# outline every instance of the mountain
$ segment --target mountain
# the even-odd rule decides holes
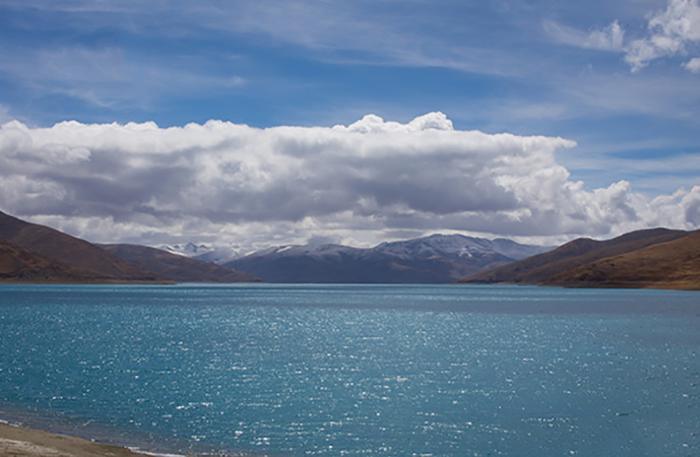
[[[520,259],[540,253],[550,248],[545,247],[519,244],[511,240],[503,239],[488,240],[488,239],[469,237],[461,235],[435,235],[402,241],[381,243],[373,249],[379,252],[406,258],[426,258],[445,257],[468,258],[477,259],[481,258],[486,259],[495,254],[511,259]]]
[[[557,276],[556,280],[563,285],[576,286],[621,287],[644,287],[686,289],[700,289],[700,232],[693,232],[681,238],[655,244],[623,254],[604,258],[579,267]]]
[[[503,266],[467,276],[462,282],[483,283],[513,283],[555,285],[577,287],[664,287],[693,288],[700,285],[700,233],[658,228],[632,232],[610,240],[600,241],[584,238],[571,241],[554,250]]]
[[[170,253],[193,258],[202,261],[212,263],[223,264],[241,256],[241,250],[240,246],[234,245],[223,245],[203,243],[195,243],[191,242],[176,244],[164,244],[156,246],[156,248]]]
[[[131,245],[96,245],[45,226],[30,223],[0,212],[0,280],[9,281],[70,282],[245,282],[257,280],[253,276],[213,264],[148,247]]]
[[[154,248],[137,245],[123,244],[110,244],[99,246],[119,258],[141,269],[152,272],[163,278],[178,282],[207,282],[218,283],[251,282],[259,280],[252,275],[214,264],[175,254]]]
[[[500,265],[542,252],[548,248],[523,245],[507,240],[489,240],[458,235],[434,235],[426,237],[403,241],[384,243],[369,249],[356,248],[335,244],[309,245],[303,246],[293,245],[270,248],[227,262],[225,266],[253,274],[268,282],[370,283],[448,283],[485,268]]]
[[[207,244],[202,243],[186,242],[188,243],[176,244],[165,244],[157,246],[157,249],[178,255],[189,257],[194,257],[206,254],[213,251],[213,247]]]
[[[0,212],[0,240],[22,250],[14,252],[18,259],[25,258],[30,265],[35,264],[51,271],[63,271],[68,275],[68,270],[80,272],[81,277],[94,281],[154,281],[162,279],[150,272],[142,270],[98,247],[84,240],[66,234],[54,229],[44,226],[27,222]],[[31,261],[26,257],[26,252],[38,257]],[[12,250],[5,250],[5,256],[12,256]],[[73,278],[70,274],[65,278]]]
[[[202,254],[199,254],[193,257],[199,260],[207,262],[212,262],[218,264],[224,264],[242,256],[242,251],[240,246],[232,245],[213,245],[211,250]]]
[[[59,262],[52,261],[40,255],[31,253],[8,242],[0,241],[0,281],[41,282],[88,282],[96,279],[94,273],[81,271]]]

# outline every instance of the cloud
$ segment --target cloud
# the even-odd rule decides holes
[[[447,68],[465,72],[502,75],[522,75],[527,58],[500,48],[496,43],[504,35],[485,24],[474,23],[467,27],[457,11],[446,17],[446,9],[436,8],[425,2],[412,2],[400,5],[392,0],[348,2],[337,1],[307,2],[298,0],[249,2],[243,1],[222,2],[209,0],[195,2],[177,1],[144,3],[132,0],[124,0],[117,4],[82,0],[49,2],[7,1],[5,7],[57,15],[64,21],[62,25],[70,30],[97,32],[105,28],[116,29],[141,37],[156,36],[170,38],[195,37],[205,31],[208,36],[222,34],[233,43],[251,39],[263,47],[270,43],[288,45],[304,50],[305,55],[322,62],[440,68]],[[484,3],[482,9],[485,14],[496,14],[497,6]],[[441,24],[439,34],[431,30],[436,22]]]
[[[582,182],[570,180],[568,171],[556,161],[556,151],[576,146],[573,141],[557,137],[525,136],[457,130],[443,113],[430,113],[406,123],[390,122],[371,114],[352,124],[329,127],[277,127],[262,129],[220,121],[165,128],[152,123],[104,124],[60,123],[48,128],[31,128],[15,120],[0,127],[0,207],[6,211],[57,226],[98,241],[135,241],[153,244],[190,238],[251,246],[303,240],[310,236],[327,237],[343,241],[376,242],[390,232],[454,230],[529,237],[551,237],[610,234],[650,225],[671,225],[685,229],[697,226],[700,187],[650,199],[634,192],[625,180],[589,192]]]
[[[646,36],[626,42],[624,29],[616,19],[606,28],[586,32],[552,21],[544,21],[543,26],[546,33],[560,43],[581,48],[624,53],[624,59],[634,73],[648,66],[653,61],[661,58],[682,55],[688,51],[688,47],[700,42],[700,5],[697,0],[669,0],[667,8],[652,15],[648,19]],[[700,68],[699,58],[693,58],[682,66],[695,74]]]
[[[606,51],[622,51],[624,46],[624,40],[625,32],[619,22],[615,21],[603,29],[584,32],[574,28],[552,21],[546,21],[542,24],[546,32],[559,43],[582,48]]]
[[[696,57],[691,59],[683,65],[685,69],[693,73],[700,73],[700,58]]]
[[[174,62],[165,62],[156,58],[145,58],[121,48],[105,48],[95,49],[79,45],[33,49],[9,46],[0,49],[0,76],[5,75],[30,91],[31,95],[58,95],[72,98],[101,109],[110,109],[142,107],[155,104],[158,99],[207,87],[223,93],[238,90],[247,84],[247,80],[241,76],[228,74],[213,74],[203,67],[196,58],[188,56],[179,58]]]
[[[648,21],[648,36],[633,41],[627,46],[625,60],[631,67],[634,72],[646,67],[651,61],[661,58],[674,56],[685,52],[688,45],[700,42],[700,5],[697,0],[670,0],[666,9],[653,15]]]

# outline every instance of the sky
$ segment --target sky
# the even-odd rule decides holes
[[[172,243],[190,241],[232,245],[248,250],[279,244],[324,240],[360,246],[440,232],[512,238],[551,245],[579,236],[606,237],[655,225],[694,230],[700,221],[700,0],[637,0],[566,2],[551,0],[437,1],[415,0],[331,1],[166,1],[0,0],[0,210],[99,242]]]

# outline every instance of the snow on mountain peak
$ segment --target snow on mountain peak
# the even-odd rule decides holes
[[[426,257],[441,255],[452,255],[468,257],[472,257],[476,254],[485,253],[495,253],[490,241],[485,239],[468,237],[456,234],[452,235],[435,234],[426,237],[403,241],[383,243],[376,248],[386,253],[403,257],[417,256]]]
[[[162,245],[158,246],[158,248],[169,252],[175,254],[190,257],[201,255],[205,253],[210,252],[214,249],[211,245],[205,244],[203,243],[197,244],[191,241],[184,243],[173,244],[167,245]]]

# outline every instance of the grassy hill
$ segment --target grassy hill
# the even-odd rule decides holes
[[[600,241],[583,238],[565,244],[554,250],[464,278],[461,282],[472,283],[509,283],[555,285],[574,287],[648,287],[693,289],[700,288],[700,232],[689,232],[659,228],[632,232],[610,240]]]

